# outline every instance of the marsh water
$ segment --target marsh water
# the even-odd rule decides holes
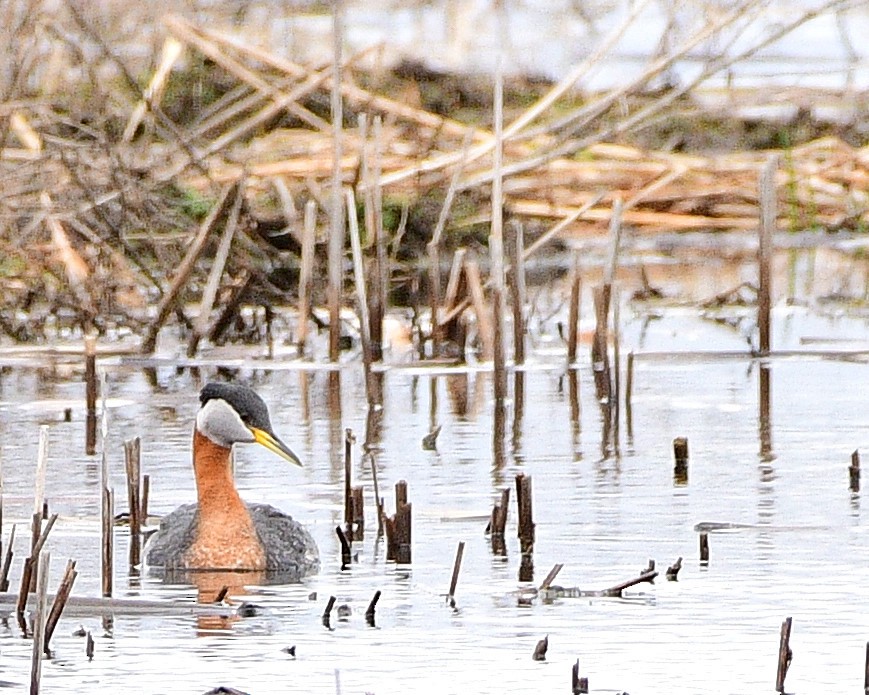
[[[503,464],[493,462],[492,379],[485,364],[465,368],[420,366],[394,353],[384,371],[384,403],[370,428],[360,361],[350,355],[340,369],[340,415],[330,399],[330,371],[294,360],[287,345],[268,361],[260,348],[206,353],[194,368],[159,359],[147,365],[118,356],[99,359],[107,374],[108,452],[119,512],[126,508],[122,442],[141,436],[144,472],[152,477],[150,513],[160,515],[195,497],[189,446],[199,387],[208,379],[237,379],[253,385],[271,406],[274,427],[307,464],[293,470],[263,448],[243,447],[237,451],[237,484],[246,500],[272,503],[309,525],[321,549],[323,572],[299,585],[235,586],[229,598],[258,605],[257,615],[230,620],[209,616],[116,613],[110,622],[95,612],[68,611],[52,639],[53,658],[43,663],[43,692],[201,693],[222,684],[253,693],[569,693],[572,664],[590,680],[591,692],[666,693],[752,693],[773,691],[781,621],[792,615],[794,660],[786,682],[791,693],[860,690],[869,630],[869,543],[864,501],[848,490],[849,455],[869,442],[865,404],[869,319],[842,296],[820,302],[819,295],[866,281],[866,265],[851,261],[847,275],[834,270],[843,259],[817,266],[821,251],[806,251],[815,270],[808,296],[774,304],[775,349],[817,353],[758,361],[747,354],[754,308],[733,307],[727,321],[711,320],[693,303],[641,304],[621,294],[621,355],[635,351],[630,420],[622,407],[617,441],[606,441],[585,344],[580,352],[578,409],[572,399],[557,322],[566,320],[566,305],[533,317],[523,407],[511,400]],[[60,518],[50,537],[52,592],[69,557],[79,562],[74,596],[99,596],[99,456],[84,455],[84,390],[80,358],[7,355],[0,379],[0,452],[3,464],[4,544],[12,523],[18,524],[11,586],[17,587],[29,537],[39,424],[51,427],[46,496]],[[515,497],[510,500],[506,557],[494,557],[484,528],[493,503],[520,471],[532,477],[536,532],[534,585],[557,563],[565,564],[555,584],[594,590],[634,577],[654,558],[660,571],[683,556],[679,579],[638,585],[621,598],[567,598],[519,606]],[[385,544],[376,540],[370,459],[361,456],[366,437],[389,514],[396,480],[405,479],[413,507],[413,563],[407,567],[385,562]],[[353,480],[365,487],[367,531],[351,569],[342,572],[335,527],[342,522],[344,428],[355,432]],[[131,575],[126,564],[127,528],[116,527],[115,596],[196,602],[196,586]],[[12,617],[0,626],[0,678],[20,693],[29,683],[31,645]],[[707,521],[745,525],[711,535],[709,565],[699,563],[696,525]],[[672,439],[689,437],[690,459],[687,483],[674,480]],[[453,610],[444,603],[458,541],[467,543]],[[330,595],[352,609],[349,618],[324,627],[320,617]],[[769,367],[770,412],[760,413],[760,366]],[[376,590],[382,591],[373,628],[365,623],[364,611]],[[434,452],[420,446],[433,424],[443,426]],[[549,635],[546,662],[531,660],[536,642]],[[79,625],[95,637],[95,656],[88,661]],[[744,357],[688,356],[696,351],[744,351]],[[806,258],[782,255],[780,264],[805,268]],[[692,277],[671,268],[668,289]],[[720,291],[707,272],[705,292]]]

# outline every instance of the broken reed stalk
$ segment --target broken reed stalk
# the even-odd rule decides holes
[[[608,349],[609,285],[605,285],[593,289],[593,298],[596,321],[592,344],[592,366],[597,400],[601,403],[611,403],[611,380]]]
[[[350,539],[353,541],[359,541],[364,540],[364,488],[361,486],[356,486],[351,489],[351,526]]]
[[[86,455],[94,455],[96,450],[96,430],[97,421],[96,412],[97,390],[96,355],[96,336],[88,334],[85,338],[85,372],[86,394],[86,434],[85,451]]]
[[[700,554],[700,560],[701,564],[708,564],[709,560],[709,549],[708,534],[704,532],[699,534]]]
[[[144,475],[143,478],[142,491],[140,505],[140,519],[141,523],[148,524],[148,512],[150,492],[150,475]]]
[[[114,510],[114,491],[109,488],[109,480],[107,446],[108,427],[106,401],[106,383],[105,372],[101,371],[102,414],[101,427],[102,450],[101,455],[101,485],[100,489],[101,501],[100,507],[101,511],[101,584],[103,597],[111,597],[113,589],[113,532]]]
[[[234,181],[223,188],[217,201],[201,224],[177,270],[168,289],[163,295],[157,307],[156,315],[146,330],[141,345],[141,353],[146,354],[154,353],[157,337],[161,328],[176,306],[178,299],[204,250],[214,228],[226,209],[233,194],[238,195],[239,181]]]
[[[343,278],[343,256],[345,227],[343,215],[344,211],[344,204],[342,200],[342,171],[341,162],[343,154],[343,105],[341,86],[343,80],[342,49],[344,36],[343,17],[344,9],[342,0],[335,0],[332,4],[332,29],[333,55],[330,112],[332,127],[332,158],[330,220],[330,236],[328,250],[328,282],[327,297],[329,312],[329,360],[334,363],[338,362],[340,354],[340,315]],[[355,218],[355,205],[351,214]]]
[[[613,429],[613,437],[614,449],[617,456],[619,455],[620,423],[620,407],[621,387],[620,364],[620,298],[618,289],[614,286],[612,302],[613,344],[613,411],[612,415]]]
[[[579,261],[580,257],[579,251],[575,250],[573,254],[573,261],[571,273],[571,288],[569,310],[567,338],[567,369],[575,368],[577,361],[577,350],[579,339],[579,327],[581,300],[581,278]]]
[[[57,591],[46,621],[44,641],[44,652],[46,656],[50,656],[49,644],[57,624],[61,616],[78,574],[76,570],[76,561],[70,559],[67,564],[65,572]]]
[[[673,440],[674,468],[674,480],[680,484],[686,484],[688,477],[688,463],[689,459],[688,448],[688,439],[685,437],[678,437]]]
[[[851,492],[859,492],[860,488],[860,460],[859,451],[855,450],[851,455],[851,463],[849,467],[849,477],[850,481],[849,485]]]
[[[44,495],[49,442],[49,426],[41,425],[39,431],[38,449],[36,467],[34,489],[34,503],[32,520],[31,553],[35,547],[40,536],[43,511]],[[31,590],[35,589],[36,576],[34,576],[34,583]]]
[[[355,441],[355,436],[350,428],[346,428],[344,440],[344,523],[349,536],[352,523],[351,495],[352,453],[352,446]]]
[[[525,364],[525,337],[526,331],[525,308],[527,300],[524,254],[524,228],[521,222],[513,219],[510,224],[512,245],[512,262],[510,266],[510,277],[511,301],[513,308],[514,364],[519,365]],[[516,398],[517,403],[522,399]]]
[[[465,541],[460,541],[458,544],[456,553],[450,585],[446,600],[451,607],[455,606],[454,598],[460,571],[465,545]]]
[[[167,80],[175,63],[183,52],[183,45],[173,37],[167,37],[164,41],[159,64],[142,95],[142,99],[138,102],[129,119],[122,135],[122,141],[128,143],[134,139],[138,129],[148,110],[153,105],[159,106]]]
[[[34,614],[30,690],[30,695],[38,695],[40,690],[41,666],[44,653],[48,580],[50,561],[50,553],[46,552],[40,555],[38,564],[40,568],[38,578],[36,609]]]
[[[360,325],[360,333],[368,403],[372,406],[377,403],[376,394],[372,384],[371,373],[371,368],[373,357],[370,330],[370,320],[365,275],[364,260],[362,256],[360,234],[356,212],[356,204],[354,192],[351,188],[346,188],[346,204],[349,226],[354,269],[354,280],[356,292],[357,307]]]
[[[3,498],[4,494],[2,468],[2,456],[0,456],[0,556],[3,556],[3,542],[2,538],[3,528]],[[0,579],[0,583],[2,583],[2,579]],[[0,591],[4,591],[1,587]]]
[[[545,591],[550,589],[552,583],[555,579],[563,567],[563,563],[556,563],[544,579],[539,588],[539,591]]]
[[[13,557],[14,556],[13,547],[16,529],[16,525],[13,524],[10,534],[9,542],[4,555],[2,569],[2,574],[0,574],[0,592],[6,593],[9,588],[9,574]]]
[[[469,149],[473,140],[474,128],[468,128],[464,137],[461,157],[453,172],[431,239],[427,246],[429,258],[429,286],[431,321],[432,358],[440,357],[440,346],[442,339],[442,327],[439,320],[440,306],[440,261],[439,252],[441,239],[452,205],[460,178],[463,172]]]
[[[101,584],[103,597],[111,597],[113,590],[113,549],[114,489],[104,488],[102,492],[102,507],[103,512],[101,534],[102,542],[101,567],[102,579]]]
[[[379,540],[384,534],[384,522],[383,499],[379,494],[379,487],[376,461],[372,453],[368,454],[370,464],[375,498],[376,512],[378,522],[377,537]]]
[[[523,554],[529,554],[533,553],[535,538],[535,525],[533,521],[532,502],[532,477],[519,472],[515,477],[517,498],[518,520],[518,536],[520,540],[520,549]]]
[[[23,614],[26,606],[28,593],[36,590],[36,581],[38,574],[40,555],[50,532],[58,518],[58,514],[53,514],[48,520],[32,547],[30,555],[25,561],[17,604],[17,615],[19,624],[23,626],[22,630],[26,633],[26,626],[23,620]],[[33,515],[33,523],[38,526],[41,513]]]
[[[299,285],[298,291],[299,295],[297,333],[297,348],[299,357],[305,357],[308,331],[308,317],[310,312],[311,298],[311,287],[315,248],[316,216],[317,206],[316,201],[310,200],[305,204]]]
[[[778,164],[778,155],[771,155],[761,170],[759,184],[760,220],[759,231],[758,262],[759,269],[758,306],[759,352],[761,356],[769,355],[771,344],[771,330],[772,280],[773,237],[776,226],[777,207],[775,181],[775,175]]]
[[[242,205],[244,201],[245,179],[241,178],[239,183],[230,213],[217,247],[202,295],[198,312],[194,321],[186,352],[188,357],[193,357],[203,336],[208,333],[209,320],[216,300],[221,278],[228,260],[233,239],[238,228]]]
[[[141,441],[139,437],[124,441],[125,465],[127,484],[128,507],[130,518],[129,568],[139,567],[141,561],[141,543],[142,511],[141,456]]]
[[[494,94],[494,130],[493,175],[491,194],[492,217],[489,244],[491,269],[493,314],[493,328],[494,396],[496,409],[503,409],[507,396],[506,358],[504,340],[504,313],[505,293],[504,270],[503,215],[503,184],[502,171],[503,149],[503,82],[502,59],[500,55],[496,59]]]
[[[492,323],[492,316],[486,305],[483,286],[477,261],[466,257],[464,263],[464,276],[467,283],[472,305],[477,318],[477,326],[482,348],[482,361],[493,361],[495,350],[495,335]]]
[[[625,401],[626,419],[628,423],[629,435],[631,428],[631,403],[633,383],[634,359],[634,352],[630,350],[627,356],[626,372],[625,395]]]
[[[792,651],[789,646],[792,624],[792,617],[787,617],[781,626],[780,637],[780,642],[777,665],[776,688],[776,692],[781,693],[785,693],[785,681],[786,675],[792,660]]]
[[[383,320],[386,304],[386,298],[389,272],[382,218],[382,189],[379,183],[381,166],[380,162],[382,134],[382,123],[379,115],[373,119],[372,135],[373,142],[369,143],[366,113],[359,114],[362,163],[362,181],[364,185],[363,198],[366,241],[375,251],[368,269],[371,282],[371,291],[367,294],[370,344],[372,362],[381,362],[383,355]],[[370,144],[374,144],[372,154]]]

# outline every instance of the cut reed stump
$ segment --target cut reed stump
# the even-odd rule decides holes
[[[125,462],[125,467],[127,479],[127,490],[130,521],[129,565],[131,570],[139,567],[141,563],[141,529],[143,520],[142,513],[141,449],[141,441],[139,436],[124,442]]]
[[[866,649],[866,654],[864,666],[864,695],[869,695],[869,642],[867,642]]]
[[[335,530],[340,542],[341,548],[341,570],[343,571],[350,568],[352,561],[352,555],[351,546],[347,536],[341,526],[336,526]]]
[[[375,616],[376,606],[381,595],[381,591],[377,589],[366,610],[365,616],[366,622],[369,627],[375,627]]]
[[[683,484],[687,483],[688,475],[688,439],[684,437],[678,437],[673,440],[674,466],[674,481],[678,484]]]
[[[789,642],[792,624],[792,617],[787,617],[781,626],[780,639],[780,643],[777,666],[776,687],[776,692],[781,693],[785,693],[785,678],[793,657],[793,653],[789,646]]]
[[[520,472],[515,476],[517,497],[518,519],[518,535],[520,542],[520,549],[522,553],[533,553],[535,537],[535,527],[532,510],[532,478]]]
[[[700,556],[700,560],[701,564],[707,564],[709,560],[709,551],[708,534],[704,532],[699,534]]]
[[[548,649],[548,635],[541,640],[539,640],[535,647],[534,651],[532,655],[533,660],[538,661],[546,661],[546,653]]]
[[[588,677],[579,677],[579,661],[578,659],[572,668],[571,691],[573,695],[586,695],[589,691]]]
[[[491,545],[493,554],[506,557],[505,528],[506,524],[510,492],[510,488],[506,488],[502,491],[500,503],[496,503],[493,508],[489,525]]]
[[[411,533],[412,517],[412,506],[407,500],[407,482],[402,480],[397,482],[395,487],[396,503],[396,511],[393,517],[386,518],[384,523],[387,541],[387,561],[393,561],[399,564],[410,564],[412,560],[412,537]]]
[[[322,615],[321,621],[323,626],[328,629],[332,631],[331,622],[331,613],[333,608],[336,601],[336,596],[330,596],[324,611]]]
[[[850,490],[853,492],[859,492],[860,488],[860,460],[859,451],[855,450],[851,456],[851,463],[849,467]]]
[[[360,541],[364,540],[364,528],[365,524],[364,509],[364,488],[361,486],[354,486],[351,490],[351,528],[350,539],[353,541]]]

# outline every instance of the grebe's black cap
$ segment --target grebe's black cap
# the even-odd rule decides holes
[[[298,457],[273,431],[267,406],[261,397],[249,387],[239,384],[220,382],[210,382],[203,387],[200,393],[200,403],[202,407],[210,400],[222,400],[235,410],[243,422],[251,431],[256,441],[294,464],[303,465]]]

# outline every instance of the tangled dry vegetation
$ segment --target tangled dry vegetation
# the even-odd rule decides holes
[[[329,115],[332,65],[300,65],[255,45],[242,30],[230,33],[174,15],[165,16],[155,32],[159,46],[148,69],[139,69],[99,22],[99,6],[71,0],[49,6],[33,1],[8,3],[3,39],[8,59],[2,86],[2,189],[0,193],[0,332],[19,342],[38,340],[68,331],[95,330],[113,335],[154,336],[170,318],[214,341],[237,338],[251,329],[240,318],[243,304],[289,304],[295,293],[305,203],[315,201],[318,248],[325,247],[335,137]],[[677,151],[685,143],[665,137],[660,150],[641,146],[641,135],[658,129],[699,128],[712,117],[699,108],[691,93],[709,77],[748,57],[821,12],[844,12],[858,2],[835,0],[790,15],[786,23],[770,24],[733,48],[759,20],[765,3],[747,0],[699,14],[677,30],[634,80],[603,93],[580,96],[575,87],[609,52],[650,2],[640,0],[582,64],[557,85],[520,79],[508,81],[504,131],[504,212],[524,224],[531,239],[558,224],[567,236],[605,231],[614,199],[624,200],[623,221],[632,232],[753,229],[757,218],[757,174],[769,150],[716,153]],[[362,200],[376,188],[390,251],[390,280],[395,290],[431,238],[451,181],[454,196],[441,224],[448,249],[486,239],[494,142],[487,85],[474,124],[428,109],[427,86],[452,79],[407,62],[387,75],[365,69],[365,54],[344,57],[340,90],[344,103],[341,178]],[[869,221],[869,146],[828,129],[825,136],[782,149],[777,185],[783,229],[863,229]],[[679,86],[666,83],[667,72],[681,58],[702,48],[707,56],[696,78]]]

